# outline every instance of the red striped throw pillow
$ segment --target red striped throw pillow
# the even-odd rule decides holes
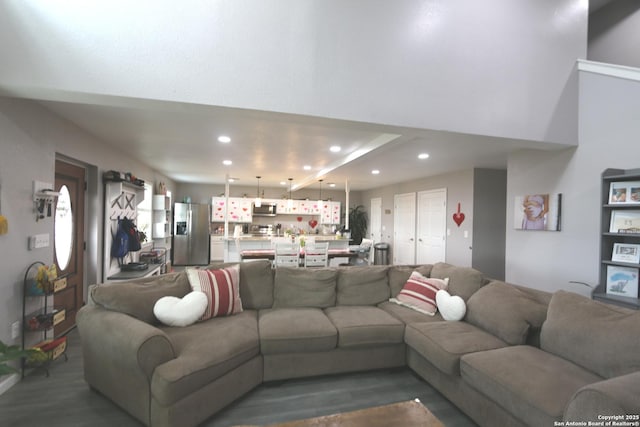
[[[448,285],[448,279],[427,278],[418,272],[414,271],[396,298],[392,298],[391,301],[408,307],[418,311],[432,316],[437,312],[436,295],[437,291],[442,289],[446,290]]]
[[[215,317],[231,315],[243,311],[242,305],[239,293],[239,266],[236,265],[225,268],[219,269],[188,269],[187,273],[190,284],[193,291],[199,291],[205,293],[208,299],[208,306],[200,320],[205,320]]]

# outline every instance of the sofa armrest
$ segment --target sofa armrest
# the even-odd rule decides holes
[[[84,362],[84,376],[89,385],[102,393],[148,425],[151,377],[156,367],[176,357],[173,347],[167,335],[160,329],[123,313],[106,309],[98,305],[85,306],[77,312],[76,320],[81,340]]]
[[[580,388],[571,398],[565,409],[563,417],[565,421],[604,421],[603,416],[611,416],[636,415],[640,414],[640,371],[597,382]]]

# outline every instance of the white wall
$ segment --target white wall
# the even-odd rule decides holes
[[[443,188],[447,188],[447,228],[452,232],[447,238],[446,261],[451,264],[463,266],[471,266],[472,254],[471,249],[473,238],[473,170],[465,170],[452,173],[411,181],[367,191],[361,193],[362,203],[368,212],[370,208],[370,199],[380,197],[382,200],[382,211],[383,241],[391,244],[391,252],[393,251],[394,221],[394,195],[399,194],[431,190]],[[453,220],[452,216],[457,210],[457,203],[461,203],[461,210],[466,216],[465,220],[459,228]],[[464,231],[468,231],[468,238],[464,237]]]
[[[568,284],[570,280],[587,282],[593,286],[597,285],[599,266],[600,177],[603,170],[607,168],[630,169],[640,167],[640,145],[637,140],[640,133],[640,69],[636,81],[584,71],[580,71],[580,140],[578,148],[552,153],[526,151],[510,156],[508,165],[507,210],[506,279],[512,282],[546,290],[568,289],[588,295],[588,289],[579,285]],[[539,192],[550,193],[563,193],[561,232],[545,232],[514,230],[512,206],[515,196]]]
[[[0,283],[0,340],[6,343],[20,343],[11,339],[10,325],[22,317],[22,295],[24,274],[29,264],[38,260],[51,265],[53,261],[53,246],[32,251],[28,250],[27,237],[34,234],[47,233],[53,236],[53,219],[47,219],[36,222],[34,213],[32,184],[34,180],[53,183],[56,154],[60,154],[88,165],[93,165],[94,182],[90,184],[88,205],[90,214],[87,219],[90,226],[86,231],[87,243],[87,282],[94,283],[101,275],[103,194],[101,176],[103,170],[113,169],[133,172],[147,181],[164,180],[171,190],[175,185],[169,180],[119,152],[110,149],[109,145],[97,139],[33,102],[0,97],[0,184],[2,189],[1,200],[2,215],[8,218],[9,234],[0,235],[0,269],[2,276]],[[0,384],[0,393],[4,382],[10,380],[8,376]]]
[[[578,58],[586,58],[587,2],[583,0],[494,0],[479,2],[475,0],[372,0],[280,0],[192,1],[187,4],[170,0],[94,0],[89,8],[81,1],[51,2],[28,0],[17,2],[0,2],[0,55],[0,92],[44,98],[62,90],[69,99],[90,99],[87,93],[167,100],[299,114],[520,139],[575,144],[577,125],[577,78],[573,63]]]

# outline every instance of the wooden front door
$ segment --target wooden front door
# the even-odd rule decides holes
[[[67,277],[67,287],[54,295],[54,307],[66,309],[65,320],[56,326],[54,332],[56,336],[63,334],[74,326],[76,313],[83,304],[84,272],[84,227],[85,185],[85,169],[56,159],[55,174],[55,190],[60,193],[56,206],[54,232],[54,260],[58,269],[59,276]]]

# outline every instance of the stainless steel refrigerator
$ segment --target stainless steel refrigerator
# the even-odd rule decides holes
[[[174,265],[205,265],[209,264],[210,237],[210,211],[209,205],[202,204],[180,203],[174,203],[173,243],[172,248]]]

